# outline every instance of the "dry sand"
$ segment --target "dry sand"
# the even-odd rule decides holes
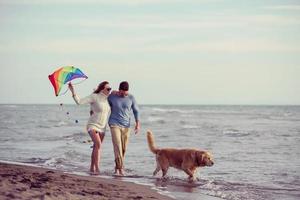
[[[0,163],[0,199],[73,199],[71,200],[80,199],[99,199],[104,200],[108,199],[113,200],[129,199],[136,200],[153,200],[157,199],[162,200],[172,200],[169,197],[161,195],[149,187],[132,183],[98,177],[82,176],[70,174],[55,170],[36,167],[2,163]]]

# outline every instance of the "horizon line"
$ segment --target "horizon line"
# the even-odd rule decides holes
[[[160,104],[155,104],[146,103],[142,104],[138,104],[141,106],[300,106],[300,104],[203,104],[176,104],[172,103],[168,104],[164,103]],[[0,105],[60,105],[60,103],[0,103]],[[68,105],[77,105],[74,103],[63,103],[61,104]]]

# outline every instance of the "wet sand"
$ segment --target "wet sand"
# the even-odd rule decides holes
[[[71,200],[79,199],[88,199],[119,200],[123,199],[142,200],[171,200],[171,198],[160,194],[150,188],[150,187],[127,182],[117,180],[98,177],[73,175],[74,174],[67,174],[61,171],[36,167],[3,163],[0,163],[0,199],[73,199]]]

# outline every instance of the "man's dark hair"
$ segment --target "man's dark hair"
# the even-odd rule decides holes
[[[124,82],[121,82],[119,86],[119,90],[128,91],[129,89],[129,85],[127,81],[122,81]]]

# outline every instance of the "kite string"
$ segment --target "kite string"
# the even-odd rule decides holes
[[[77,83],[73,83],[73,85],[77,85],[80,84],[86,80],[87,79],[83,79],[83,80]]]
[[[59,94],[58,96],[62,96],[62,95],[66,94],[69,89],[68,87],[65,91],[65,92]]]
[[[73,85],[77,85],[80,84],[86,80],[87,79],[83,79],[83,80],[77,83],[73,83]],[[58,96],[62,96],[62,95],[66,94],[69,89],[68,87],[66,90],[66,91],[58,95]],[[70,82],[69,81],[69,83],[70,83]]]

